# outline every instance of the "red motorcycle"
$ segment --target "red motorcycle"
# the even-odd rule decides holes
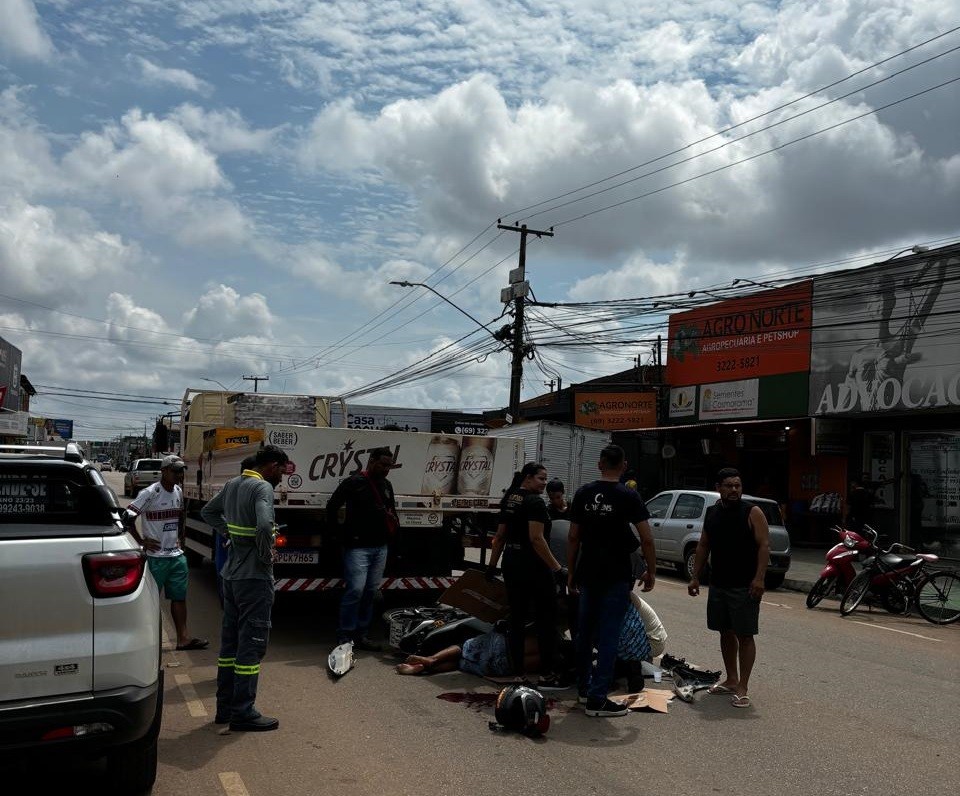
[[[864,562],[864,568],[853,580],[844,592],[840,606],[841,615],[847,616],[870,594],[876,596],[888,611],[907,614],[914,605],[922,617],[933,624],[950,624],[960,619],[960,575],[950,571],[927,572],[927,566],[939,561],[935,554],[919,553],[897,542],[885,550],[878,550]],[[876,533],[865,526],[865,531],[870,534],[872,543],[876,541]]]
[[[824,597],[830,594],[843,595],[857,574],[854,563],[876,552],[873,542],[858,533],[835,525],[831,530],[839,535],[839,542],[827,552],[825,565],[806,598],[806,606],[811,609],[820,603]]]

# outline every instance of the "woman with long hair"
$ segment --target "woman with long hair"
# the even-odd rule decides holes
[[[540,677],[538,688],[545,690],[557,690],[567,687],[556,672],[558,640],[557,611],[558,585],[565,584],[566,571],[553,555],[548,544],[551,521],[542,496],[548,480],[546,469],[539,463],[529,462],[520,470],[501,502],[501,513],[498,528],[492,544],[489,571],[493,572],[503,555],[502,569],[510,606],[509,643],[510,658],[516,674],[523,676],[525,626],[532,606],[540,659]]]

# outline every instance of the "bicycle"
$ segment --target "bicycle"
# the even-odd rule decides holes
[[[870,592],[876,595],[887,610],[907,614],[914,604],[924,620],[939,625],[950,624],[960,619],[960,573],[947,570],[928,572],[925,567],[939,560],[936,555],[916,552],[905,545],[894,543],[886,550],[881,550],[865,561],[863,570],[852,581],[843,594],[840,607],[841,615],[846,616],[853,612]],[[872,543],[876,543],[877,533],[866,525],[863,532],[872,536]]]

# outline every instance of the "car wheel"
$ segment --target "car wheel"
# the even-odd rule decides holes
[[[774,590],[782,586],[785,579],[785,573],[769,573],[765,575],[765,586],[766,590]]]
[[[684,562],[680,571],[681,576],[686,578],[689,581],[693,576],[693,571],[696,552],[696,547],[692,545],[685,553],[684,558]],[[701,573],[700,582],[706,584],[709,580],[710,571],[709,564],[705,564]]]
[[[130,495],[129,496],[134,499],[136,498],[140,490],[137,487],[133,486],[130,491]]]

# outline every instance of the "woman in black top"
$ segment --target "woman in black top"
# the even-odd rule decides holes
[[[558,643],[557,612],[557,584],[565,582],[566,572],[551,552],[548,542],[551,521],[542,495],[547,483],[546,469],[539,463],[526,463],[501,502],[500,522],[491,547],[490,569],[495,567],[503,553],[502,569],[510,608],[509,634],[510,658],[516,674],[523,675],[525,627],[532,602],[539,651],[541,676],[537,687],[548,690],[564,687],[555,673],[556,654]]]

